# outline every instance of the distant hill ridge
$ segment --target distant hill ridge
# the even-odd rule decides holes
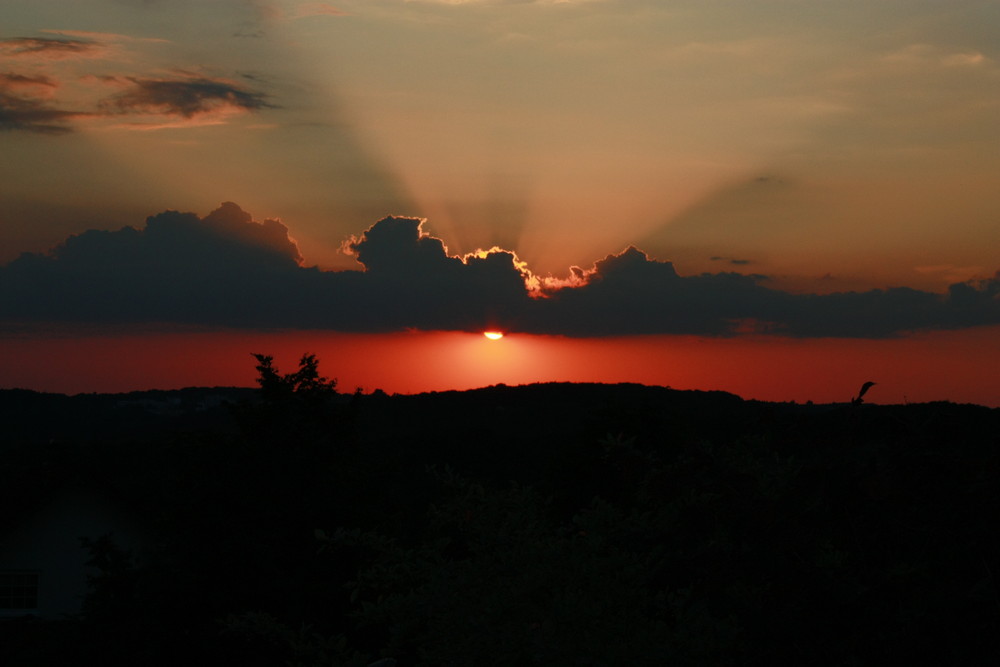
[[[762,417],[795,421],[830,414],[852,414],[860,410],[867,415],[880,414],[891,420],[922,421],[915,416],[923,412],[962,414],[974,424],[981,417],[1000,414],[1000,409],[946,402],[902,405],[799,404],[747,400],[726,391],[683,390],[632,383],[617,384],[554,382],[511,386],[500,384],[474,389],[390,395],[378,390],[366,395],[337,394],[338,402],[355,402],[371,433],[384,431],[394,422],[414,431],[416,424],[430,425],[432,414],[469,428],[494,431],[499,419],[511,428],[528,426],[537,431],[566,431],[566,423],[590,424],[603,420],[608,426],[627,424],[630,429],[652,435],[659,430],[699,424],[710,431],[731,430],[748,421],[758,423]],[[259,389],[246,387],[191,387],[174,390],[149,390],[120,393],[57,394],[21,389],[0,389],[0,414],[7,442],[33,442],[147,439],[151,433],[232,428],[231,406],[259,401]],[[383,412],[395,415],[385,422]]]

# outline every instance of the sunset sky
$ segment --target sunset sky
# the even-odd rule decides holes
[[[415,391],[552,380],[623,381],[733,391],[749,399],[847,401],[864,381],[875,380],[871,401],[955,400],[1000,406],[1000,95],[1000,3],[979,1],[641,0],[4,0],[0,19],[0,386],[75,392],[252,383],[252,352],[274,353],[286,367],[308,350],[348,388]],[[489,327],[509,332],[496,342],[478,334]]]

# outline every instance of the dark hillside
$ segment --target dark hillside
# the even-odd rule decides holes
[[[231,420],[226,406],[253,397],[256,390],[242,388],[215,387],[211,388],[191,388],[169,391],[140,391],[121,394],[81,394],[70,396],[19,389],[0,390],[0,421],[3,425],[5,443],[71,442],[123,440],[127,439],[148,440],[172,431],[222,427]]]
[[[64,620],[23,618],[0,621],[0,659],[6,666],[100,661],[104,664],[364,665],[390,656],[401,665],[536,664],[576,665],[855,664],[991,664],[1000,657],[1000,485],[1000,410],[947,403],[890,406],[770,404],[718,392],[689,392],[635,385],[545,384],[404,396],[335,394],[323,383],[298,386],[278,374],[269,394],[229,388],[68,397],[17,391],[0,391],[0,412],[7,430],[0,460],[0,525],[6,530],[60,494],[88,492],[117,507],[142,529],[130,556],[111,538],[90,544],[92,586],[79,615]]]

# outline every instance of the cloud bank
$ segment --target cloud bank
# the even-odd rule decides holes
[[[170,210],[148,218],[143,229],[127,227],[117,231],[89,231],[71,237],[47,254],[25,254],[0,269],[0,321],[106,323],[172,322],[213,326],[321,329],[376,332],[412,329],[481,331],[489,328],[580,337],[643,334],[692,334],[718,336],[764,333],[801,337],[889,337],[910,331],[1000,324],[1000,271],[990,279],[953,284],[944,295],[906,288],[825,294],[796,294],[766,287],[767,277],[727,272],[681,276],[670,262],[654,260],[635,247],[605,257],[586,269],[573,266],[567,279],[537,276],[512,251],[496,248],[460,256],[450,254],[443,240],[423,232],[422,219],[388,216],[345,242],[344,249],[360,263],[357,271],[325,271],[303,265],[299,249],[281,220],[257,221],[231,201],[205,216]]]

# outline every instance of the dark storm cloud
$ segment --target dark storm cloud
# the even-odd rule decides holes
[[[220,110],[255,111],[275,106],[268,102],[266,94],[248,89],[230,81],[181,74],[172,78],[155,78],[127,77],[108,80],[126,85],[125,91],[101,101],[100,108],[107,114],[136,114],[151,113],[175,115],[190,119],[197,115]]]
[[[913,330],[953,328],[1000,323],[1000,274],[985,280],[953,285],[945,295],[903,288],[829,294],[794,294],[766,287],[764,277],[727,272],[681,277],[670,262],[655,261],[634,247],[600,260],[588,269],[574,267],[568,280],[556,281],[533,276],[513,252],[499,249],[459,257],[450,254],[443,241],[424,232],[419,218],[386,217],[344,245],[364,270],[331,272],[305,267],[285,225],[275,219],[257,223],[236,205],[228,202],[205,217],[170,211],[148,218],[145,229],[126,228],[113,232],[90,231],[73,237],[46,255],[26,254],[0,270],[0,319],[8,321],[171,322],[253,327],[314,328],[355,331],[506,329],[512,331],[588,336],[670,333],[727,336],[754,331],[802,337],[886,337]]]

